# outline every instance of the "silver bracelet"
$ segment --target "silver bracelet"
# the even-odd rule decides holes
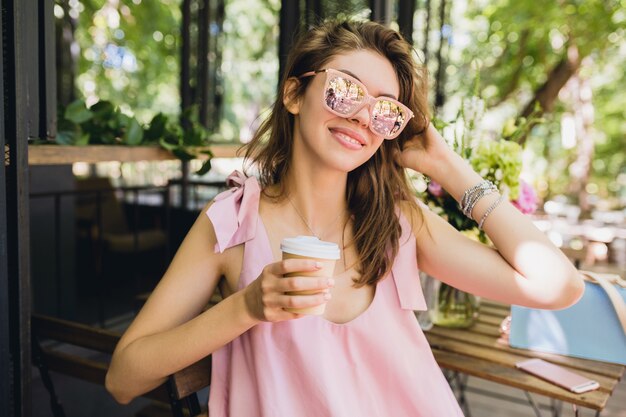
[[[482,229],[484,223],[487,218],[491,213],[502,201],[504,197],[504,195],[500,195],[500,197],[495,201],[490,206],[483,215],[478,225],[479,229]]]
[[[483,197],[498,191],[497,187],[489,180],[484,180],[479,183],[466,190],[463,195],[459,204],[460,209],[467,217],[472,218],[472,212],[474,207],[479,200]]]

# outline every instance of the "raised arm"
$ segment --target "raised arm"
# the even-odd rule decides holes
[[[418,261],[421,269],[435,277],[459,289],[502,302],[539,308],[554,309],[564,308],[576,302],[585,289],[581,278],[574,267],[560,250],[554,246],[544,234],[534,226],[530,219],[522,214],[504,198],[488,216],[484,223],[483,228],[497,250],[467,238],[434,213],[423,209],[423,223],[413,213],[417,241]],[[423,173],[435,180],[458,201],[466,190],[483,180],[469,164],[447,146],[432,124],[423,136],[410,142],[398,159],[402,165]],[[478,201],[472,213],[475,220],[479,221],[488,209],[498,198],[498,194],[490,194]],[[422,146],[418,146],[417,141],[422,141]]]

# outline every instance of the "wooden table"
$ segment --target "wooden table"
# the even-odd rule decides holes
[[[513,348],[500,339],[499,327],[503,319],[510,314],[511,307],[483,300],[478,322],[468,329],[452,329],[435,326],[425,333],[439,365],[445,369],[481,378],[525,391],[529,400],[535,409],[535,413],[541,415],[529,393],[533,393],[543,395],[551,399],[565,402],[584,407],[595,410],[599,413],[606,405],[614,389],[623,375],[625,366],[621,365],[575,358],[566,356]],[[528,358],[540,358],[563,366],[600,382],[600,389],[582,394],[575,394],[515,368],[515,363]]]

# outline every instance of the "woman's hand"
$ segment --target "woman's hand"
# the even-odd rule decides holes
[[[441,162],[450,157],[456,155],[433,125],[431,122],[422,134],[414,136],[404,144],[402,151],[396,155],[396,162],[403,167],[410,168],[434,179],[437,177],[438,170],[441,168]]]
[[[287,277],[283,275],[301,272],[312,272],[320,270],[323,266],[318,262],[305,259],[287,259],[282,261],[270,264],[265,267],[259,277],[247,286],[244,291],[245,304],[250,315],[256,319],[262,321],[276,322],[298,318],[304,315],[286,311],[285,308],[302,308],[313,307],[327,302],[331,297],[330,290],[334,285],[334,280],[329,277],[316,277],[294,276]],[[293,291],[310,291],[315,293],[309,295],[289,295],[285,293]]]

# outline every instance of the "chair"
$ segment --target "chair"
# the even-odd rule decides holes
[[[104,310],[105,278],[125,276],[124,271],[128,270],[135,286],[135,294],[144,291],[141,276],[145,275],[153,278],[160,277],[164,270],[169,257],[168,232],[162,227],[139,228],[139,223],[130,228],[122,202],[118,199],[117,190],[113,188],[110,178],[92,178],[76,179],[76,216],[78,227],[78,237],[86,243],[85,248],[90,248],[91,262],[83,260],[85,277],[93,273],[98,294],[98,313],[100,324],[104,327],[105,315]],[[138,212],[135,210],[135,223],[139,222]],[[154,256],[155,251],[161,251],[162,255]]]
[[[119,333],[65,320],[42,315],[34,314],[31,319],[31,331],[33,364],[38,367],[44,385],[50,396],[51,409],[54,417],[65,417],[64,410],[57,397],[50,371],[67,375],[103,386],[110,361],[110,357],[121,336]],[[169,403],[172,417],[195,416],[202,413],[196,392],[210,386],[211,357],[209,356],[170,376],[165,383],[142,396],[163,403]],[[88,349],[89,353],[77,348]]]
[[[77,200],[76,216],[80,222],[91,223],[94,228],[98,228],[98,204],[101,204],[101,233],[107,248],[112,251],[126,253],[130,253],[134,251],[145,251],[163,247],[166,243],[166,235],[163,230],[157,228],[138,230],[136,234],[130,229],[121,203],[118,199],[114,189],[109,178],[95,178],[80,179],[76,181],[76,189],[79,193]],[[92,238],[96,236],[97,230],[91,230]]]

